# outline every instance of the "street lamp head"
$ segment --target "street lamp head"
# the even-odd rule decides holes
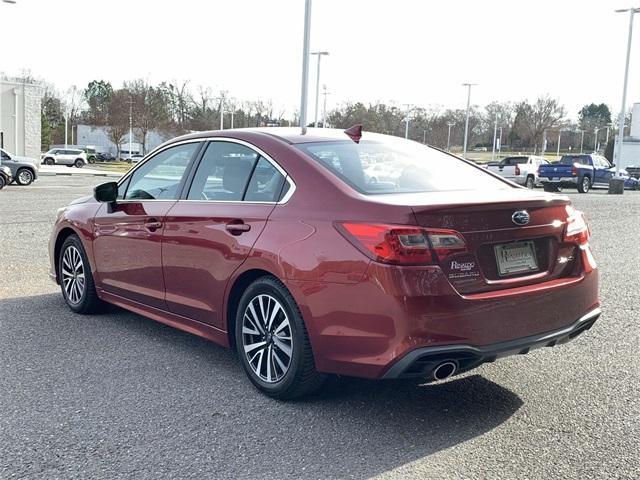
[[[2,3],[12,4],[16,4],[16,0],[1,0],[4,2]]]
[[[317,52],[312,52],[309,54],[314,55],[329,55],[329,52],[327,51],[315,51]]]

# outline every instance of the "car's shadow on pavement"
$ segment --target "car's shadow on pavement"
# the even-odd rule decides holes
[[[368,478],[484,434],[506,421],[523,404],[516,394],[476,374],[443,383],[419,386],[412,382],[376,382],[342,378],[317,395],[289,403],[268,399],[251,387],[233,353],[204,340],[118,309],[103,315],[85,317],[70,313],[58,295],[46,295],[0,300],[0,360],[5,372],[0,377],[0,430],[5,438],[0,444],[0,476],[119,478]]]

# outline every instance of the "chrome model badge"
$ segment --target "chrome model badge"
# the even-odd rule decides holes
[[[516,225],[523,226],[528,224],[530,220],[530,216],[526,210],[521,210],[513,213],[511,219],[512,217],[512,220]]]

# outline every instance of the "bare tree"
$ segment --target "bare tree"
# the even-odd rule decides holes
[[[108,112],[108,131],[110,140],[115,144],[117,153],[116,158],[120,158],[120,148],[125,136],[129,130],[129,113],[130,91],[122,89],[116,91],[110,96]]]
[[[542,150],[544,131],[562,125],[565,115],[565,110],[563,106],[559,104],[558,100],[548,96],[544,96],[537,99],[533,104],[523,101],[516,105],[516,117],[514,121],[514,129],[520,136],[529,140],[534,146],[537,151]]]

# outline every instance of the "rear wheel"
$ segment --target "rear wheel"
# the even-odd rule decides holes
[[[0,175],[0,190],[4,188],[6,184],[6,182],[3,176]]]
[[[535,186],[535,180],[533,176],[528,176],[525,183],[526,188],[533,189]]]
[[[557,192],[561,191],[561,188],[559,186],[550,184],[546,184],[542,186],[545,192]]]
[[[581,193],[586,193],[590,190],[591,184],[590,178],[589,177],[585,175],[581,180],[578,185],[578,191]]]
[[[83,246],[79,238],[75,235],[70,235],[63,244],[58,259],[58,267],[59,277],[62,293],[65,300],[70,309],[77,313],[86,314],[94,313],[98,311],[103,307],[103,303],[98,297],[96,292],[95,285],[90,266]]]
[[[24,186],[30,185],[34,179],[34,175],[32,171],[27,168],[19,169],[16,176],[16,181],[19,185]]]
[[[76,168],[82,168],[84,165],[84,161],[81,159],[79,158],[75,160],[74,164]]]
[[[327,376],[317,372],[307,332],[299,309],[294,299],[284,285],[274,277],[265,276],[257,280],[249,286],[241,297],[236,317],[235,329],[236,347],[244,369],[251,382],[264,393],[277,399],[290,399],[314,392],[323,385]]]
[[[54,165],[55,163],[54,159],[49,157],[47,158],[45,158],[43,163],[46,165]]]

